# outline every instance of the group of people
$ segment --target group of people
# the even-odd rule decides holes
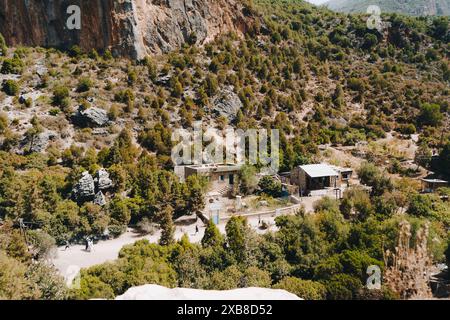
[[[85,240],[85,250],[89,252],[93,252],[94,250],[94,243],[92,238],[87,237]]]
[[[94,250],[94,243],[92,238],[88,237],[86,237],[85,240],[85,251],[89,252],[93,252]],[[69,240],[66,240],[65,243],[65,251],[70,248],[70,244]]]

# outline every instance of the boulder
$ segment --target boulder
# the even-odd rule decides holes
[[[267,207],[268,206],[268,202],[264,200],[263,201],[259,201],[259,206],[262,206]]]
[[[168,86],[170,82],[172,76],[169,74],[167,75],[160,75],[156,80],[156,84],[164,86]]]
[[[80,126],[87,127],[102,127],[108,125],[109,121],[107,111],[96,107],[92,107],[85,110],[80,107],[78,111],[74,116],[75,120]]]
[[[106,199],[102,191],[99,191],[95,196],[93,202],[95,204],[99,206],[105,206],[107,202],[106,203]]]
[[[42,65],[41,63],[36,66],[36,73],[40,79],[41,78],[43,77],[47,74],[48,70],[47,68],[43,63]]]
[[[240,99],[237,94],[233,92],[231,88],[225,88],[213,99],[212,104],[212,108],[215,113],[225,117],[232,121],[235,120],[238,111],[242,109],[243,105]]]
[[[81,177],[78,182],[75,186],[72,192],[75,199],[80,200],[84,200],[91,199],[95,194],[95,186],[93,177],[89,174],[90,173],[86,171],[84,172],[83,172]]]
[[[108,172],[104,169],[101,169],[97,171],[95,181],[96,185],[99,190],[105,190],[110,188],[114,185],[113,184],[112,180],[111,180]]]
[[[56,132],[50,131],[45,131],[43,132],[38,134],[32,137],[25,137],[20,144],[20,148],[25,148],[25,151],[31,153],[40,153],[45,151],[47,147],[51,140],[55,139],[57,136]]]
[[[24,104],[26,101],[26,99],[24,95],[20,95],[19,99],[18,100],[20,104]]]

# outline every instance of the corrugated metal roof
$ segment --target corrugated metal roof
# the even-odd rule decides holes
[[[448,183],[448,181],[437,179],[422,179],[422,181],[430,183],[439,183],[444,184]]]
[[[324,164],[314,164],[312,165],[308,165],[300,166],[301,169],[306,172],[306,174],[312,178],[326,177],[331,176],[339,176],[339,175],[331,166]]]

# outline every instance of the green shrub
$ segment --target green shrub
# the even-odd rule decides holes
[[[265,176],[260,180],[258,185],[261,191],[261,192],[273,197],[280,197],[282,194],[282,187],[281,182],[277,181],[273,178],[270,176]]]
[[[432,104],[426,103],[421,106],[421,111],[418,117],[418,120],[419,124],[423,125],[436,126],[440,124],[443,118],[443,116],[440,110],[440,106],[437,104]]]
[[[16,96],[19,92],[20,88],[18,82],[13,80],[5,80],[2,87],[3,92],[10,96]]]
[[[93,85],[93,81],[91,79],[87,78],[84,78],[80,79],[78,84],[77,87],[77,92],[79,92],[80,93],[89,91]]]
[[[447,247],[445,252],[446,262],[447,266],[450,266],[450,235],[447,241]],[[450,273],[448,273],[448,277],[450,280]]]
[[[53,92],[53,96],[52,101],[54,105],[63,107],[67,106],[67,101],[69,97],[70,93],[68,88],[65,86],[59,86],[55,88]]]
[[[83,52],[82,53],[82,49],[79,46],[76,45],[72,46],[69,50],[69,56],[73,58],[77,58],[81,56]]]
[[[115,101],[127,104],[134,102],[135,97],[133,91],[129,89],[125,89],[127,90],[122,90],[116,93],[114,97]]]
[[[2,67],[0,71],[3,74],[21,74],[23,70],[24,66],[24,64],[21,59],[17,56],[13,57],[15,58],[9,59],[4,59]]]
[[[106,60],[112,60],[113,58],[113,56],[110,50],[106,50],[103,55],[103,58]]]
[[[351,300],[355,298],[363,287],[361,282],[358,278],[345,274],[338,274],[331,277],[330,280],[326,281],[325,284],[327,291],[327,300]]]
[[[414,126],[415,125],[411,123],[409,124],[401,124],[396,130],[402,134],[407,135],[415,134],[416,132],[416,127]]]
[[[348,88],[354,91],[360,92],[360,93],[364,92],[365,88],[365,86],[364,82],[360,79],[355,78],[351,78],[349,79],[347,84]]]
[[[53,116],[57,116],[60,112],[60,109],[56,108],[52,108],[49,112],[49,114]]]
[[[276,284],[273,288],[278,289],[282,289],[290,292],[305,300],[324,300],[326,297],[326,287],[321,283],[309,280],[304,280],[293,277],[284,277],[280,282]]]

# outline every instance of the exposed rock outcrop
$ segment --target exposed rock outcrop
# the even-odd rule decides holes
[[[110,49],[114,54],[130,56],[134,58],[141,58],[148,54],[166,52],[176,48],[186,42],[196,42],[200,44],[210,41],[222,32],[233,31],[241,32],[248,28],[250,19],[247,15],[249,11],[242,5],[243,1],[235,0],[78,0],[69,1],[62,0],[0,0],[0,31],[10,45],[24,45],[69,48],[73,45],[78,45],[86,51],[94,48],[98,50]],[[81,29],[68,30],[67,22],[72,13],[66,13],[69,5],[78,5],[81,10]]]
[[[95,194],[95,186],[93,177],[86,171],[84,172],[83,172],[81,177],[77,184],[75,186],[72,193],[73,193],[73,197],[78,201],[91,199]]]
[[[106,199],[102,191],[99,191],[95,196],[93,202],[95,204],[99,206],[105,206],[107,202],[106,203]]]
[[[232,88],[227,88],[223,90],[213,99],[212,104],[213,111],[220,115],[224,116],[230,120],[234,120],[239,110],[243,108],[243,104],[237,94],[233,92]]]
[[[85,110],[81,108],[75,113],[74,118],[75,122],[81,126],[86,127],[99,127],[106,126],[109,122],[108,113],[104,110],[96,107],[92,107]]]
[[[77,183],[74,187],[72,191],[72,195],[75,200],[83,202],[84,201],[93,201],[93,203],[102,206],[106,205],[107,201],[103,191],[110,189],[113,185],[113,181],[111,180],[108,172],[104,169],[100,169],[95,173],[95,178],[87,171],[83,172],[81,177]]]
[[[50,131],[45,131],[31,137],[25,137],[22,141],[20,145],[20,148],[24,150],[23,151],[19,151],[19,153],[25,152],[30,153],[40,153],[45,151],[51,140],[55,139],[57,136],[56,132]]]
[[[113,184],[112,180],[111,180],[108,172],[104,169],[101,169],[97,171],[95,181],[96,184],[98,189],[101,190],[105,190],[110,188],[114,185]]]

